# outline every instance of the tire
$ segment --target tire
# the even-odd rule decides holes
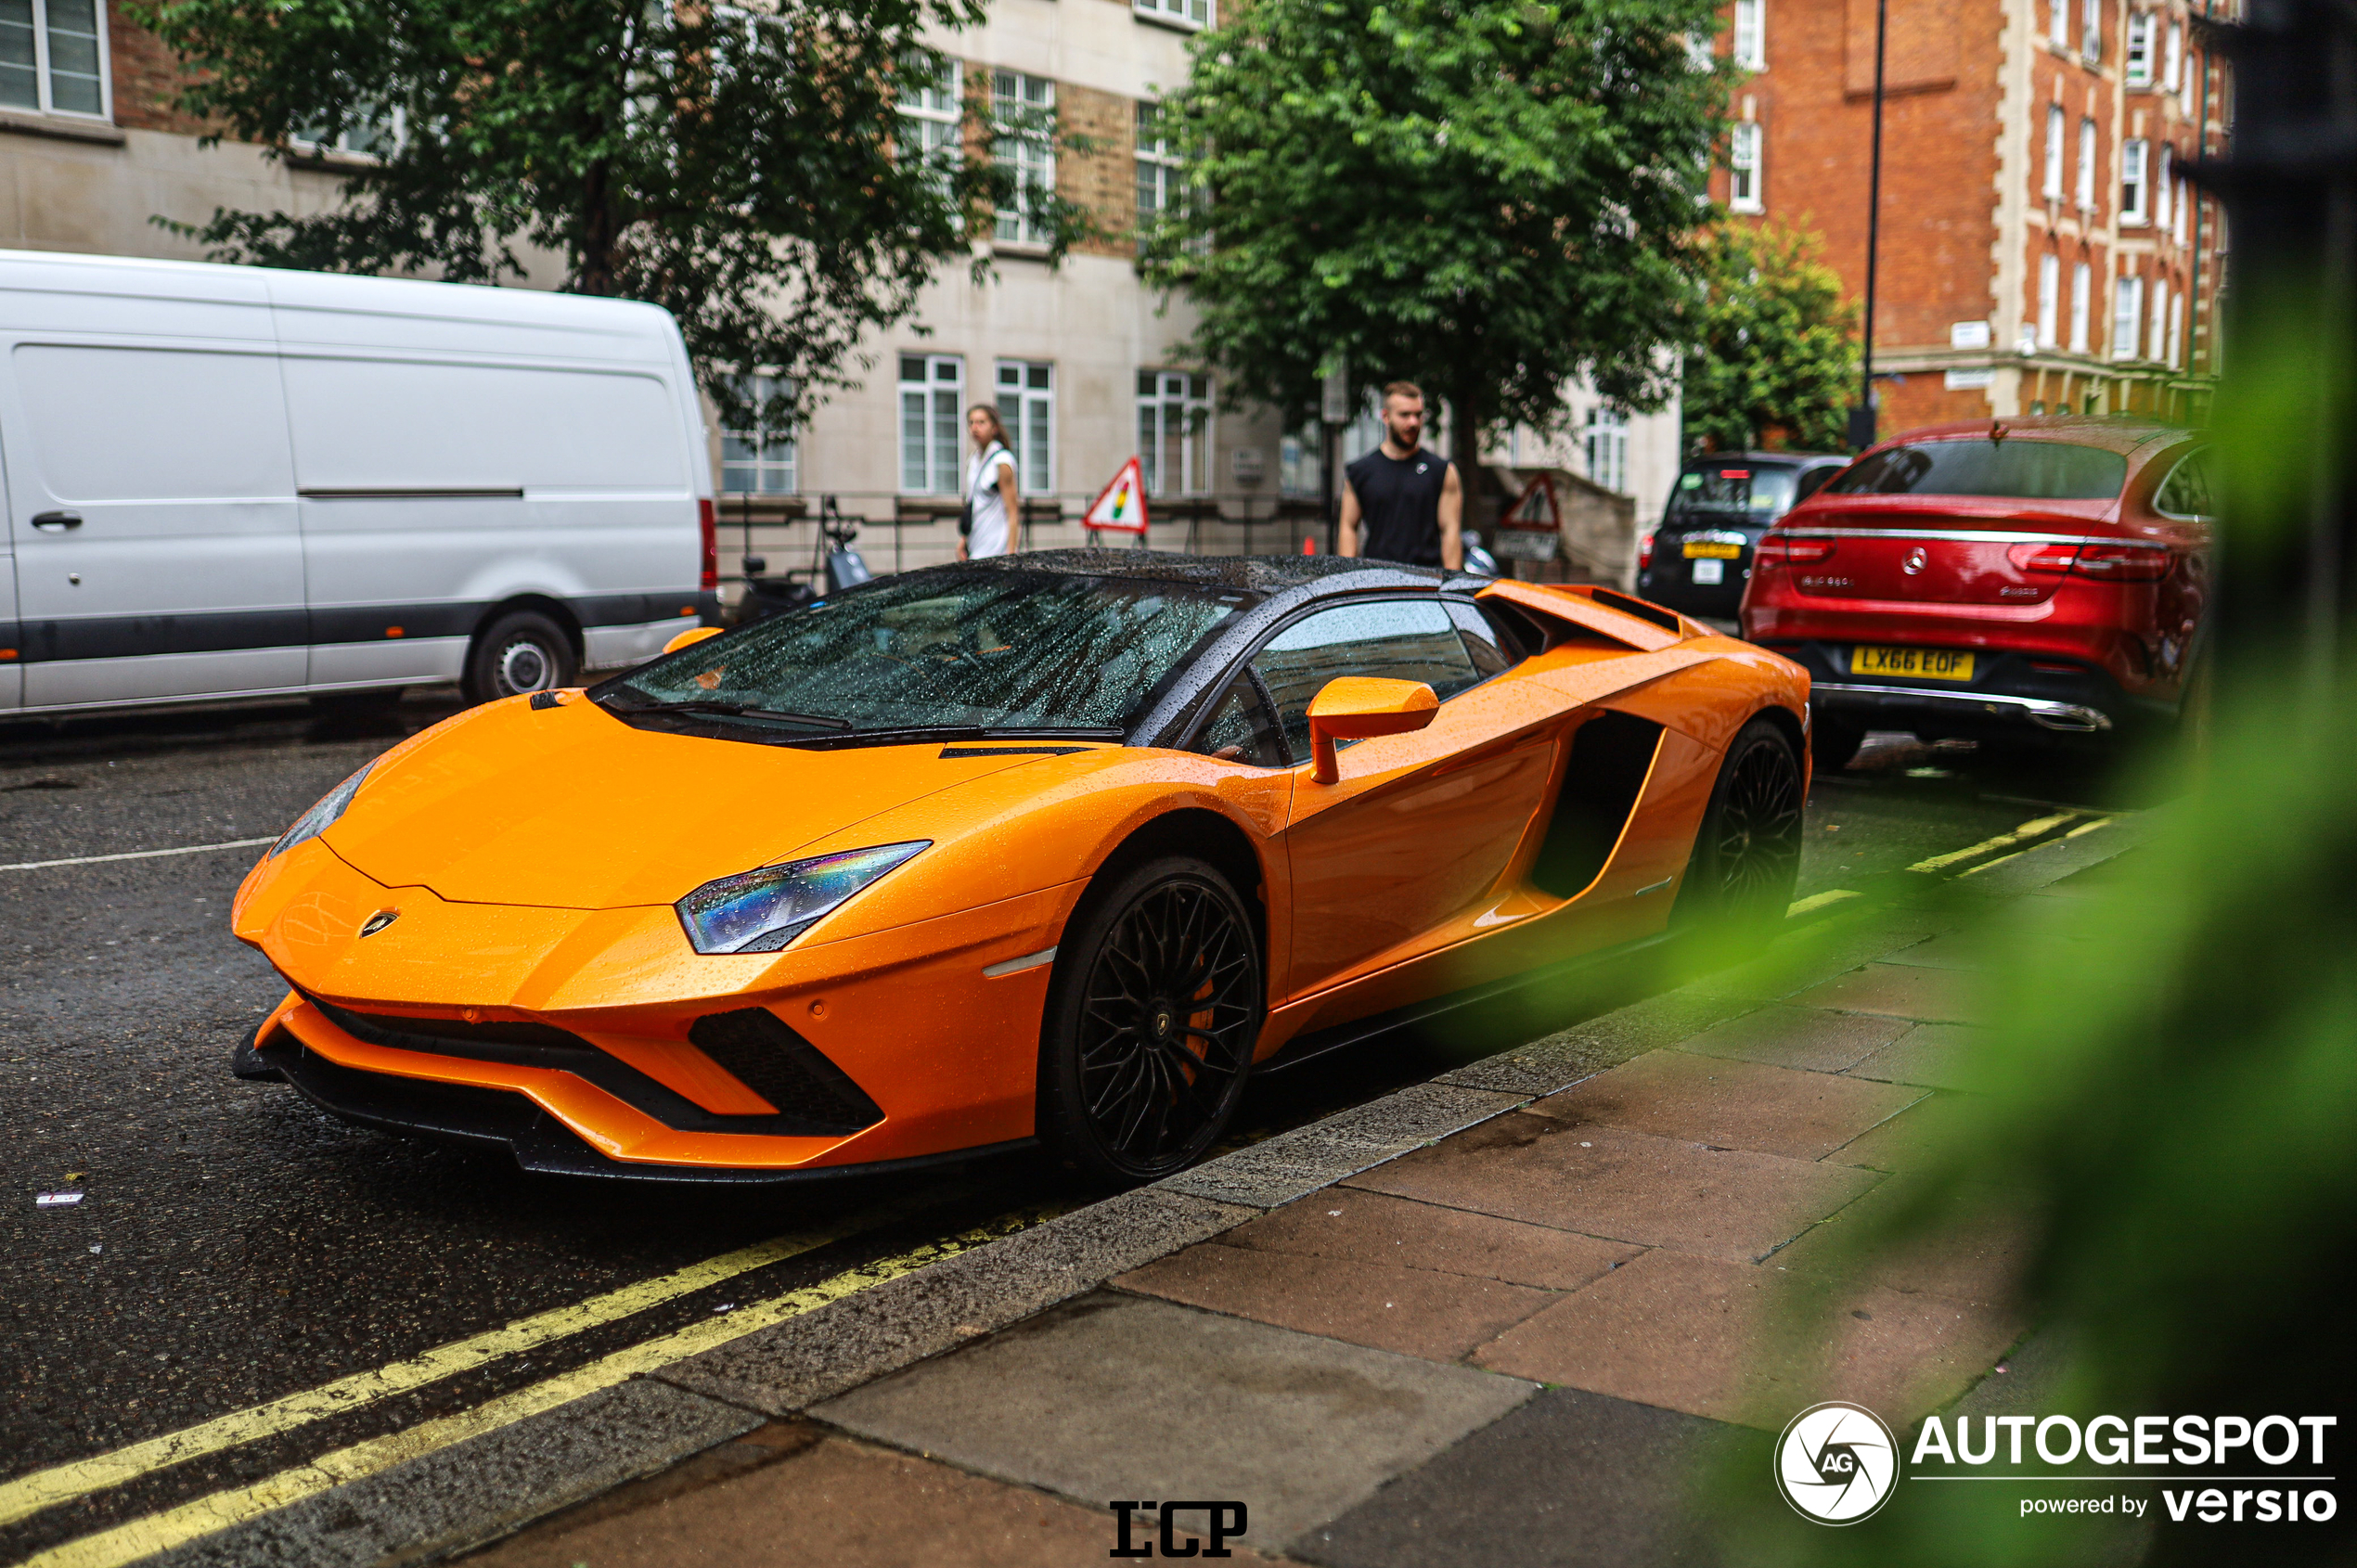
[[[1813,765],[1821,771],[1838,771],[1848,766],[1862,746],[1867,732],[1862,726],[1835,718],[1819,709],[1811,713],[1810,749]]]
[[[1711,794],[1673,916],[1681,924],[1705,925],[1748,936],[1771,932],[1783,920],[1796,884],[1801,847],[1804,800],[1801,771],[1796,750],[1779,725],[1762,715],[1745,725],[1728,749]]]
[[[1129,1187],[1168,1175],[1198,1160],[1226,1130],[1241,1099],[1267,1006],[1262,960],[1247,908],[1224,876],[1204,861],[1171,855],[1149,861],[1087,896],[1061,941],[1042,1027],[1037,1116],[1042,1141],[1091,1183]]]
[[[468,701],[478,704],[528,692],[569,687],[577,675],[578,661],[568,635],[549,618],[535,611],[520,611],[500,617],[477,640],[470,651],[461,687]]]

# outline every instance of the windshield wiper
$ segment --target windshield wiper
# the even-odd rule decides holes
[[[773,720],[829,730],[844,730],[852,727],[852,721],[832,715],[823,715],[772,709],[718,700],[690,700],[653,703],[627,711],[635,713],[669,713],[708,714]]]

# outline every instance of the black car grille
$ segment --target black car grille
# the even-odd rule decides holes
[[[449,1054],[451,1046],[485,1045],[552,1047],[566,1050],[593,1051],[597,1048],[582,1037],[549,1024],[523,1022],[470,1022],[460,1020],[413,1017],[360,1012],[340,1008],[306,994],[306,998],[342,1031],[367,1043],[387,1047]]]
[[[724,1069],[782,1112],[848,1134],[882,1119],[881,1108],[828,1058],[766,1009],[750,1008],[699,1018],[689,1030],[689,1041]]]

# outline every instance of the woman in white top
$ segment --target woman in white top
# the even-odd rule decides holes
[[[970,463],[965,483],[965,503],[970,511],[971,530],[960,543],[959,559],[976,559],[1011,553],[1013,543],[1013,521],[1017,516],[1017,466],[998,412],[990,404],[976,404],[968,410],[967,423],[977,455]]]

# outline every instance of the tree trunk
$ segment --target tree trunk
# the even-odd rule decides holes
[[[1450,394],[1449,459],[1456,465],[1462,495],[1462,524],[1463,528],[1487,531],[1488,523],[1477,513],[1477,499],[1484,495],[1479,466],[1481,408],[1478,394],[1478,371],[1470,366],[1460,369]]]
[[[589,167],[585,181],[580,267],[576,291],[598,296],[611,296],[616,292],[616,251],[618,239],[612,199],[609,164],[601,159]]]

